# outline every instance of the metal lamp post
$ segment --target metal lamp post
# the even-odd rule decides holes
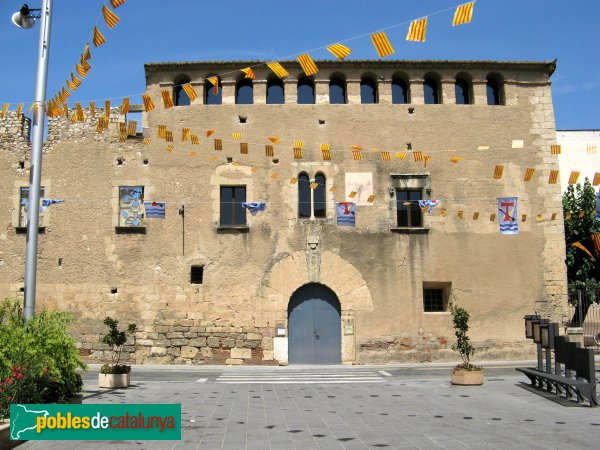
[[[33,317],[35,313],[35,305],[39,216],[41,181],[43,136],[45,117],[45,106],[47,82],[47,74],[50,45],[50,40],[52,0],[42,0],[42,8],[38,10],[31,10],[24,4],[20,11],[13,16],[13,22],[18,26],[24,28],[31,28],[37,18],[41,20],[38,54],[38,63],[36,79],[34,116],[33,121],[30,178],[28,198],[28,210],[25,276],[24,284],[25,298],[24,318],[27,320]],[[40,11],[39,16],[32,15],[32,11]]]

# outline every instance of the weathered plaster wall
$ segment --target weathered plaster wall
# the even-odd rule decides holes
[[[158,107],[143,118],[151,139],[150,146],[135,138],[120,143],[116,122],[125,119],[113,111],[110,130],[97,134],[93,117],[74,125],[61,118],[51,120],[42,170],[48,197],[66,199],[64,204],[53,206],[45,234],[40,235],[38,304],[72,311],[79,318],[76,331],[83,352],[102,357],[101,320],[107,315],[140,325],[134,358],[141,363],[274,363],[275,326],[287,322],[287,302],[294,291],[311,280],[329,286],[340,299],[343,324],[352,324],[353,333],[342,335],[342,361],[350,363],[444,360],[455,357],[449,349],[453,340],[450,313],[423,313],[423,282],[452,282],[452,299],[472,313],[471,336],[482,358],[522,357],[533,352],[523,335],[523,315],[536,311],[559,321],[566,301],[563,228],[559,185],[548,185],[549,170],[559,168],[548,147],[556,141],[547,66],[504,67],[506,106],[486,106],[484,80],[492,68],[426,64],[422,67],[383,66],[374,63],[331,67],[320,63],[316,92],[328,91],[322,87],[331,72],[344,70],[351,92],[357,91],[360,75],[368,70],[387,79],[400,69],[411,79],[411,105],[391,105],[389,83],[380,82],[380,104],[265,105],[260,93],[266,73],[256,70],[255,105],[234,105],[235,75],[223,82],[224,105],[201,105],[202,97],[192,106],[163,109],[159,91],[170,88],[175,77],[186,72],[201,94],[203,77],[214,70],[208,63],[147,70],[147,88]],[[25,236],[15,233],[12,217],[16,188],[28,179],[28,171],[18,169],[18,160],[28,154],[22,141],[15,148],[13,127],[0,123],[1,172],[6,180],[0,186],[1,251],[0,294],[18,296],[23,277]],[[396,201],[389,193],[393,174],[429,174],[433,198],[441,199],[448,215],[441,217],[439,207],[424,218],[428,234],[394,234]],[[146,220],[146,234],[116,234],[117,186],[144,185],[146,200],[167,201],[166,220]],[[267,201],[267,211],[248,217],[249,232],[219,231],[219,186],[246,184],[248,201]],[[372,172],[375,203],[357,207],[356,228],[336,227],[333,202],[345,200],[345,173]],[[311,221],[297,218],[297,187],[288,181],[302,171],[327,176],[327,218]],[[489,215],[496,212],[496,196],[519,196],[519,214],[528,214],[517,236],[500,236],[497,221],[489,222]],[[353,161],[349,144],[398,152],[410,142],[413,149],[433,156],[426,167],[412,160],[410,152],[405,160],[381,161],[377,152],[365,152],[363,161]],[[419,88],[425,73],[435,69],[442,79],[445,105],[424,105]],[[474,81],[475,105],[452,105],[454,75],[467,69]],[[165,142],[157,138],[157,125],[165,123],[175,136],[174,152],[165,152]],[[190,265],[204,265],[204,284],[189,284]],[[201,136],[201,146],[193,146],[180,140],[182,126]],[[273,158],[263,156],[267,136],[282,137]],[[303,160],[293,160],[292,140],[305,140]],[[331,143],[333,161],[322,161],[319,143]],[[505,164],[503,180],[492,179],[495,164]],[[532,183],[522,181],[527,167],[537,169]],[[223,151],[213,151],[212,138],[223,138]],[[286,82],[286,102],[295,95],[293,83]],[[511,149],[512,139],[524,139],[524,149]],[[241,155],[238,142],[249,142],[249,155]],[[455,154],[465,158],[456,166],[447,160]],[[245,135],[240,141],[232,140],[232,131]],[[185,229],[178,210],[185,205]],[[292,81],[300,71],[290,64]],[[198,151],[196,159],[186,156],[191,149]],[[545,214],[541,223],[534,220],[537,213]],[[481,213],[478,221],[470,219],[475,211]],[[218,131],[207,140],[208,128]],[[226,163],[228,156],[240,165]],[[464,209],[464,220],[455,216]]]

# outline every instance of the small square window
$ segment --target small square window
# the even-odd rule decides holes
[[[204,267],[202,266],[191,266],[190,279],[190,283],[193,284],[203,284],[203,273]]]
[[[450,296],[451,286],[451,282],[423,282],[423,304],[424,312],[446,312],[448,309],[448,300]]]
[[[119,208],[118,227],[142,227],[145,225],[144,220],[144,186],[121,186],[119,189]]]

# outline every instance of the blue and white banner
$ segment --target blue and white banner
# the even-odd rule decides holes
[[[598,191],[596,194],[596,220],[599,221],[600,221],[600,187]]]
[[[250,212],[252,216],[255,216],[258,212],[267,210],[266,209],[267,205],[265,202],[245,202],[241,205],[245,208]]]
[[[499,221],[501,234],[518,234],[517,207],[517,197],[499,197],[498,201]]]
[[[161,219],[165,219],[165,214],[166,206],[165,202],[144,202],[145,213],[146,219],[154,218]]]
[[[337,222],[337,226],[348,226],[355,227],[355,203],[351,202],[336,202]]]
[[[440,203],[441,203],[441,200],[429,199],[431,200],[419,200],[418,203],[422,210],[423,209],[427,206],[427,213],[431,213],[432,208],[436,206]]]

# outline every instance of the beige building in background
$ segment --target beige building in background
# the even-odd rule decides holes
[[[43,164],[44,197],[65,200],[44,211],[39,246],[37,305],[71,311],[77,319],[75,328],[83,355],[102,356],[102,320],[107,316],[140,326],[135,345],[126,349],[137,362],[171,364],[383,363],[456,359],[449,303],[454,302],[472,313],[470,335],[477,348],[476,359],[522,358],[533,354],[533,345],[525,341],[523,316],[535,312],[560,321],[566,304],[566,272],[560,184],[548,184],[550,170],[558,170],[558,158],[549,152],[556,139],[550,84],[555,62],[435,61],[317,61],[319,72],[307,80],[297,62],[281,62],[290,74],[280,83],[260,61],[153,63],[145,65],[148,92],[156,106],[152,112],[120,114],[114,100],[107,131],[97,132],[99,109],[75,124],[63,117],[50,120]],[[0,295],[22,297],[25,241],[22,190],[28,183],[29,149],[27,120],[10,112],[0,122],[0,168],[4,181],[0,186]],[[519,235],[499,234],[497,197],[518,196]],[[355,202],[355,227],[337,225],[336,202]],[[165,219],[148,218],[142,202],[165,202]],[[121,139],[119,123],[138,120],[137,135]],[[240,206],[241,201],[266,203],[266,209],[253,216]],[[441,200],[428,214],[416,206],[417,199]],[[189,105],[182,85],[190,82],[199,97]],[[160,92],[173,94],[176,106],[165,109]],[[250,82],[239,69],[253,65],[256,78]],[[218,95],[205,79],[219,75]],[[536,169],[531,182],[523,179],[527,168]],[[502,178],[493,177],[497,165],[503,166]],[[239,104],[251,95],[253,104]]]
[[[594,183],[596,173],[600,173],[600,130],[557,130],[557,144],[561,145],[561,153],[558,157],[561,176],[561,188],[562,192],[566,191],[569,182],[570,174],[575,171],[579,173],[578,183],[584,184],[585,177],[589,179],[590,183]]]

